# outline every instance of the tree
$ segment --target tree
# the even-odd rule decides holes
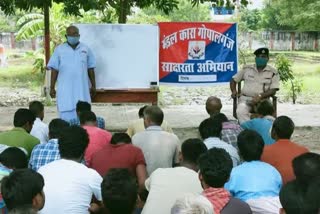
[[[261,11],[257,9],[251,10],[244,8],[242,8],[240,12],[240,16],[239,29],[243,31],[256,31],[261,29],[262,15]]]
[[[163,12],[158,10],[157,8],[153,6],[140,10],[133,15],[133,16],[129,18],[128,22],[131,23],[147,23],[154,24],[158,22],[169,21],[210,21],[211,17],[210,16],[210,12],[209,8],[210,8],[208,4],[200,4],[196,6],[193,7],[190,1],[186,0],[179,0],[178,9],[174,9],[169,15],[167,15]]]
[[[293,98],[292,99],[293,104],[295,104],[297,99],[297,96],[302,92],[303,88],[303,83],[301,79],[295,77],[293,73],[292,66],[292,62],[284,55],[282,54],[277,56],[276,60],[275,65],[279,73],[280,79],[288,90],[289,97]]]
[[[320,28],[320,12],[319,14],[320,8],[320,0],[269,0],[266,4],[266,8],[264,11],[266,19],[271,19],[267,23],[272,25],[273,22],[277,28],[279,26],[286,29],[300,30],[303,31],[318,31]]]

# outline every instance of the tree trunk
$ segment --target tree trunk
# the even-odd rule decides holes
[[[292,80],[289,81],[291,81],[291,85],[292,95],[293,104],[296,104],[296,97],[295,88],[294,84]]]
[[[119,15],[118,19],[118,23],[122,23],[122,24],[126,23],[127,19],[127,15],[128,15],[130,9],[128,0],[120,0],[119,5],[119,7],[118,11],[119,9],[118,15]]]
[[[50,27],[49,10],[49,6],[50,5],[46,4],[44,6],[44,21],[45,31],[44,40],[45,54],[45,60],[46,66],[49,61],[50,55]]]

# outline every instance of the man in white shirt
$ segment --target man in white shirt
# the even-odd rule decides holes
[[[144,131],[145,129],[143,117],[144,110],[149,106],[146,105],[142,107],[141,107],[138,112],[139,119],[135,120],[130,123],[126,132],[130,137],[133,137],[136,133]],[[164,119],[161,125],[162,130],[167,131],[165,132],[173,133],[173,131],[169,124]]]
[[[45,181],[44,192],[46,196],[46,202],[44,207],[40,213],[45,214],[69,213],[72,214],[89,214],[90,205],[93,195],[98,201],[102,202],[101,187],[102,178],[95,170],[87,168],[86,166],[80,163],[83,158],[86,147],[87,148],[89,141],[87,133],[83,128],[76,126],[71,126],[63,130],[59,138],[59,150],[62,159],[52,162],[40,168],[38,172],[43,176]]]
[[[145,205],[143,209],[142,214],[161,214],[170,213],[172,207],[177,199],[184,196],[186,194],[191,193],[200,195],[203,190],[200,182],[198,178],[198,170],[197,161],[200,155],[207,151],[205,144],[199,139],[188,139],[183,143],[181,148],[182,152],[180,156],[180,167],[172,168],[160,168],[154,171],[145,183],[146,188],[149,192],[149,194]]]
[[[37,101],[31,101],[29,105],[29,110],[31,110],[34,114],[36,118],[36,120],[35,120],[31,131],[30,134],[40,140],[40,143],[47,143],[48,139],[49,141],[49,135],[48,137],[49,132],[48,125],[43,122],[44,114],[44,106],[41,102]]]
[[[162,130],[161,125],[163,121],[164,115],[162,110],[157,106],[148,106],[144,112],[144,123],[146,130],[138,133],[134,135],[132,139],[132,143],[143,151],[146,160],[147,166],[147,171],[150,176],[152,172],[158,168],[168,168],[173,166],[178,163],[178,159],[180,147],[180,142],[178,138],[175,134],[169,133]]]
[[[207,146],[208,150],[212,148],[221,148],[227,151],[229,154],[233,162],[234,167],[238,165],[240,161],[240,158],[237,149],[231,145],[225,142],[220,139],[222,127],[222,121],[221,121],[217,118],[208,118],[201,122],[200,127],[199,125],[199,130],[201,138],[204,140],[204,144]]]

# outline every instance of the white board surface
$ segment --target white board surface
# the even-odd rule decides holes
[[[150,82],[158,82],[158,62],[159,58],[158,43],[158,26],[152,25],[134,25],[112,24],[76,24],[80,32],[80,41],[84,43],[90,47],[96,57],[97,65],[95,72],[96,76],[96,89],[123,89],[146,88],[150,88]]]

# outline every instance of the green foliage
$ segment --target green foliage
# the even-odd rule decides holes
[[[67,14],[80,16],[81,14],[81,9],[88,11],[88,10],[97,8],[98,1],[96,0],[14,0],[16,1],[10,0],[1,0],[0,3],[0,9],[6,14],[14,14],[16,10],[17,9],[18,9],[29,12],[33,11],[35,9],[39,9],[43,10],[46,7],[52,7],[53,3],[64,3],[63,8],[64,12]]]
[[[303,87],[303,83],[302,79],[294,76],[292,68],[292,64],[291,62],[285,55],[281,54],[276,57],[275,65],[278,71],[280,76],[280,80],[283,82],[288,93],[287,93],[292,99],[293,104],[295,104],[297,99],[297,96],[302,93]]]
[[[261,11],[257,9],[251,10],[244,8],[242,8],[240,12],[240,18],[239,27],[240,31],[256,31],[260,29],[261,29],[262,15]]]
[[[169,14],[173,9],[177,8],[178,2],[177,0],[99,0],[98,3],[98,10],[103,11],[109,8],[110,10],[110,8],[114,9],[119,23],[126,23],[127,21],[127,17],[132,14],[132,8],[136,7],[139,8],[146,8],[152,6],[165,13],[165,14]]]
[[[320,21],[319,23],[320,15],[320,0],[269,0],[264,11],[264,24],[265,28],[272,29],[292,30],[309,31],[318,31],[320,28]]]
[[[149,23],[154,24],[158,22],[165,21],[210,21],[210,15],[209,6],[205,4],[200,4],[194,7],[192,5],[190,1],[188,0],[179,0],[179,2],[178,9],[174,9],[169,15],[167,15],[153,6],[143,9],[139,11],[131,17],[129,18],[128,22],[131,23]]]

